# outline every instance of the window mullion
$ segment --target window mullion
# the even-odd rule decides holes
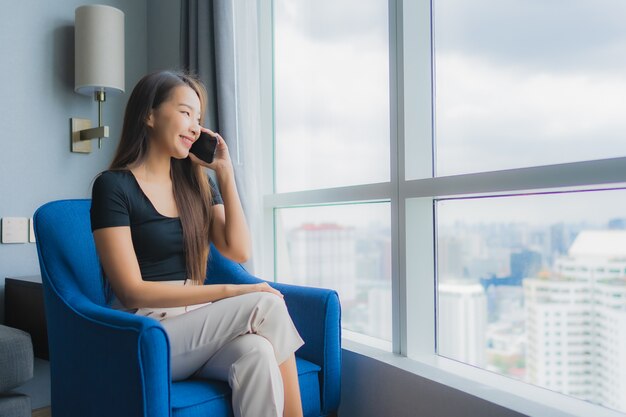
[[[530,190],[573,187],[587,187],[600,186],[605,189],[607,184],[624,184],[623,168],[626,164],[626,157],[569,163],[478,173],[413,180],[406,183],[406,189],[411,197],[438,197],[459,195],[484,194],[494,194]]]
[[[403,85],[402,46],[402,2],[398,0],[389,0],[388,4],[389,28],[389,59],[390,151],[390,174],[392,195],[391,200],[391,244],[392,266],[391,270],[392,290],[392,351],[403,355],[406,351],[406,297],[404,268],[405,251],[404,246],[404,209],[403,202],[399,198],[399,183],[403,177],[404,165],[404,120],[403,105],[404,89]]]
[[[274,191],[274,176],[273,155],[274,133],[274,109],[273,90],[274,86],[273,71],[273,1],[257,1],[257,8],[259,15],[259,41],[260,89],[260,98],[261,104],[260,108],[262,136],[261,136],[263,153],[261,162],[263,195],[271,195]],[[275,276],[274,251],[274,216],[272,207],[261,206],[263,226],[262,235],[263,246],[262,261],[262,270],[263,276],[269,278]]]
[[[351,203],[369,201],[387,201],[391,199],[392,195],[392,186],[388,183],[380,183],[324,189],[320,189],[283,193],[265,195],[264,200],[264,206],[277,208],[327,204],[332,204]]]
[[[434,152],[433,137],[433,124],[432,39],[431,0],[413,1],[399,1],[398,21],[402,22],[398,35],[400,72],[402,81],[399,105],[401,109],[401,125],[399,132],[398,194],[400,219],[399,226],[400,243],[399,262],[401,273],[401,294],[403,310],[403,322],[402,354],[412,357],[434,354],[436,326],[435,317],[435,249],[433,199],[426,195],[420,195],[420,199],[413,199],[407,178],[424,178],[424,182],[432,180]]]

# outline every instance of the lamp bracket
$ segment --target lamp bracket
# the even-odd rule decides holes
[[[99,126],[97,127],[85,129],[80,131],[80,140],[83,141],[99,138],[109,138],[109,126]]]
[[[90,119],[71,118],[71,151],[78,153],[90,153],[92,150],[91,139],[100,138],[105,138],[109,137],[109,126],[100,126],[92,128]]]

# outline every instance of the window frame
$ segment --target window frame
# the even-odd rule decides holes
[[[622,413],[439,356],[436,350],[436,224],[435,201],[442,198],[492,196],[516,193],[533,193],[537,191],[597,189],[626,185],[625,178],[619,173],[626,165],[626,157],[576,162],[438,177],[434,177],[434,72],[432,31],[432,0],[389,0],[390,150],[390,182],[284,193],[276,193],[274,183],[274,142],[273,1],[257,0],[259,12],[261,81],[261,113],[263,148],[263,217],[264,231],[263,276],[275,277],[275,246],[274,211],[280,208],[376,201],[391,202],[392,298],[392,352],[387,352],[343,337],[342,343],[344,348],[525,414],[533,415],[576,416],[623,417]],[[417,179],[406,179],[407,164],[418,164]]]

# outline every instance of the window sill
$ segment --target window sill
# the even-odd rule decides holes
[[[532,416],[571,417],[624,417],[625,414],[532,385],[436,355],[425,355],[415,358],[408,358],[343,338],[341,348],[378,361],[416,375],[447,386],[523,414]]]

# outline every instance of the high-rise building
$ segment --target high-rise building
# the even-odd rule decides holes
[[[533,277],[540,271],[542,264],[541,254],[537,252],[529,250],[523,250],[511,253],[510,258],[510,262],[511,278],[518,280],[520,280],[526,277]]]
[[[288,240],[291,271],[293,275],[293,283],[317,287],[334,288],[339,293],[342,303],[348,303],[356,299],[357,285],[355,232],[354,228],[326,223],[322,224],[305,224],[291,231]]]
[[[388,341],[391,341],[392,337],[392,312],[391,289],[382,287],[380,288],[372,288],[367,291],[368,299],[368,318],[369,330],[367,334],[380,339]]]
[[[598,402],[608,407],[622,411],[626,411],[626,356],[626,279],[622,278],[600,279],[597,284],[595,293],[596,303],[596,340],[598,354],[596,360],[598,392]]]
[[[442,280],[446,280],[450,277],[455,277],[460,278],[465,276],[465,262],[463,254],[463,242],[458,238],[454,236],[442,236],[438,241],[437,251],[439,268],[438,269],[438,273]]]
[[[523,280],[525,300],[527,346],[526,351],[526,380],[531,383],[592,402],[596,398],[593,390],[594,354],[591,339],[593,332],[593,323],[592,319],[593,307],[588,282],[582,279],[549,277],[545,279],[534,278]]]
[[[606,230],[602,231],[584,231],[579,234],[569,249],[567,255],[557,258],[552,274],[524,280],[527,343],[526,370],[526,381],[579,398],[620,410],[626,411],[626,359],[626,331],[626,244],[626,230]]]
[[[487,300],[483,286],[479,283],[453,282],[438,283],[438,328],[437,349],[439,354],[456,360],[484,368],[486,361],[486,354]]]
[[[615,218],[608,221],[608,228],[610,229],[614,229],[625,230],[626,228],[626,218]]]

